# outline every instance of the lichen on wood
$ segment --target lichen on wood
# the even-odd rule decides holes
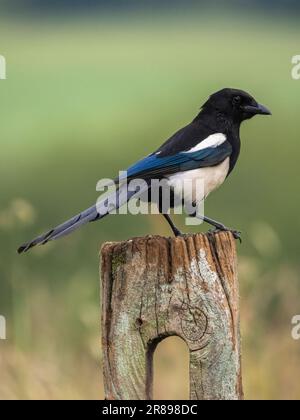
[[[153,354],[158,343],[167,336],[176,335],[186,341],[190,354],[190,398],[198,400],[213,399],[242,399],[241,363],[239,327],[239,304],[236,251],[234,238],[228,231],[214,234],[197,234],[174,238],[154,237],[136,238],[120,243],[105,243],[101,250],[102,292],[102,335],[104,382],[106,399],[151,399],[153,378]]]

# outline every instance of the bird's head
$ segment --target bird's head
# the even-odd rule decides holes
[[[235,122],[240,123],[245,120],[249,119],[258,114],[263,115],[271,115],[271,112],[264,106],[258,103],[251,95],[244,91],[236,89],[226,88],[211,95],[207,102],[203,106],[203,110],[206,110],[210,112],[214,111]]]

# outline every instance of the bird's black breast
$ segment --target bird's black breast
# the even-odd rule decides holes
[[[229,169],[227,176],[227,178],[234,168],[237,162],[240,152],[241,147],[241,143],[240,139],[239,132],[233,132],[235,131],[228,133],[227,139],[231,145],[232,147],[232,152],[230,156],[230,160]]]

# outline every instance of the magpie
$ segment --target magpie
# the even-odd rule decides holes
[[[132,180],[141,179],[146,181],[143,193],[147,194],[150,201],[151,179],[166,180],[174,196],[169,205],[172,207],[177,186],[187,179],[193,180],[202,179],[204,186],[202,196],[195,196],[193,189],[184,199],[193,203],[198,200],[203,200],[223,183],[235,167],[240,153],[241,144],[240,137],[240,127],[242,122],[259,114],[264,115],[271,115],[270,111],[264,106],[260,104],[248,93],[239,89],[225,88],[211,95],[201,108],[198,114],[191,123],[179,130],[154,152],[128,168],[126,180],[118,179],[118,184],[116,205],[117,209],[130,200],[136,191],[127,194],[123,194],[125,184]],[[67,221],[19,247],[18,252],[23,253],[35,246],[65,236],[86,223],[98,220],[109,214],[107,203],[107,197],[101,201]],[[236,239],[240,239],[240,232],[228,228],[223,224],[202,214],[201,219],[211,225],[217,230],[231,231]],[[182,235],[171,219],[168,211],[162,211],[159,204],[159,209],[169,224],[175,236]],[[190,216],[200,216],[194,213]]]

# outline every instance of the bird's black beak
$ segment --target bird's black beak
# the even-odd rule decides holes
[[[247,113],[254,115],[272,115],[271,111],[266,107],[264,105],[258,104],[256,105],[247,105],[243,107],[243,110]]]

